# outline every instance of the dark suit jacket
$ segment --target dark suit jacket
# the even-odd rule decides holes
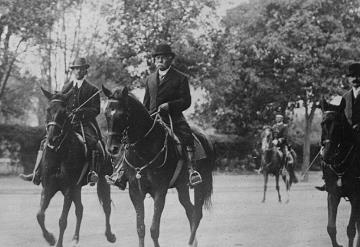
[[[360,96],[355,99],[354,100],[353,90],[351,89],[343,95],[340,106],[344,111],[344,112],[346,119],[350,125],[351,126],[355,125],[360,123]]]
[[[68,101],[67,109],[71,111],[77,108],[95,94],[99,90],[95,86],[84,80],[82,85],[79,89],[79,92],[77,96],[74,96],[73,82],[64,85],[64,86],[61,92],[65,94],[70,92],[70,97]],[[95,96],[79,109],[77,116],[78,119],[84,122],[88,121],[93,122],[97,127],[96,117],[100,112],[100,95],[99,93]],[[72,92],[69,91],[72,90]]]
[[[189,85],[187,77],[183,74],[177,70],[171,67],[165,76],[162,82],[159,81],[158,71],[151,74],[145,79],[145,94],[143,103],[148,111],[151,113],[155,112],[160,105],[164,103],[169,103],[169,112],[174,122],[175,121],[186,121],[182,113],[182,112],[190,107],[191,103],[191,98]]]

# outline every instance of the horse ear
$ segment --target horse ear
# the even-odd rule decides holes
[[[46,90],[42,87],[41,86],[41,90],[47,99],[50,100],[52,99],[53,94]]]
[[[128,88],[125,86],[122,91],[122,96],[128,96]]]
[[[111,96],[112,92],[103,85],[102,86],[102,90],[107,98],[109,98]]]
[[[324,96],[322,96],[320,102],[320,107],[322,111],[326,111],[328,109],[329,105]]]

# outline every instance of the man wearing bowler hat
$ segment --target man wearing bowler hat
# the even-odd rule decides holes
[[[152,114],[158,111],[166,122],[171,117],[173,124],[173,128],[174,132],[179,139],[185,154],[189,172],[189,185],[192,187],[202,182],[202,178],[198,172],[194,170],[194,139],[192,135],[192,132],[182,112],[189,108],[191,104],[191,98],[189,85],[187,76],[175,68],[171,65],[175,55],[168,44],[158,44],[152,53],[152,55],[156,67],[156,71],[148,76],[145,80],[145,94],[143,103],[150,114]],[[125,189],[126,185],[126,179],[123,170],[120,168],[120,177],[113,181],[120,189]]]
[[[347,78],[352,88],[343,95],[341,101],[340,105],[340,109],[344,112],[345,118],[348,123],[351,127],[353,131],[351,138],[348,138],[347,142],[348,141],[352,142],[355,146],[360,146],[360,63],[357,62],[350,64],[348,69]],[[323,185],[324,186],[316,186],[315,188],[321,191],[325,191],[327,186]]]
[[[74,113],[71,122],[74,129],[77,132],[82,136],[85,147],[88,162],[95,163],[97,154],[97,145],[101,137],[100,130],[96,118],[100,111],[100,92],[97,87],[88,82],[85,78],[89,64],[87,63],[85,58],[76,58],[70,67],[73,73],[74,79],[69,83],[65,84],[61,92],[65,94],[70,94],[67,103],[66,107],[68,111]],[[44,145],[44,139],[40,146],[33,174],[25,175],[21,175],[21,178],[28,181],[32,180],[34,184],[39,185],[41,181],[40,173],[41,165],[40,166]],[[92,185],[97,181],[98,176],[95,170],[91,169],[88,175],[88,180]]]

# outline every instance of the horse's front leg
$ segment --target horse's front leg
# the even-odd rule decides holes
[[[279,174],[277,174],[275,175],[276,185],[276,190],[278,194],[278,201],[281,202],[281,200],[282,202],[280,193],[279,178]]]
[[[105,235],[108,241],[112,243],[116,242],[116,238],[115,234],[112,233],[111,228],[110,221],[111,207],[111,203],[110,186],[106,181],[105,177],[101,176],[100,175],[97,185],[97,191],[98,197],[102,205],[104,213],[105,213],[105,223],[106,228]]]
[[[77,187],[72,194],[72,200],[73,200],[75,205],[76,223],[75,232],[73,238],[73,246],[75,246],[78,244],[79,240],[79,233],[83,215],[83,207],[81,197],[81,187]]]
[[[160,222],[162,213],[164,208],[166,195],[167,193],[167,189],[164,190],[158,191],[157,191],[154,197],[154,211],[151,228],[150,229],[151,236],[153,240],[154,244],[155,247],[160,247],[158,239],[159,237]]]
[[[144,217],[144,204],[145,194],[144,194],[140,191],[139,190],[136,185],[134,186],[133,187],[130,183],[129,186],[129,192],[130,198],[134,206],[136,213],[137,221],[137,229],[139,241],[139,247],[144,247],[145,230]]]
[[[339,203],[341,198],[339,196],[329,193],[328,194],[327,200],[328,206],[328,220],[327,231],[330,237],[332,244],[333,247],[343,247],[337,243],[336,236],[337,231],[336,230],[336,223],[337,211]]]
[[[51,186],[42,189],[41,195],[40,208],[39,212],[37,214],[37,220],[42,230],[43,235],[45,239],[51,246],[55,244],[56,242],[54,235],[47,230],[45,224],[45,212],[49,205],[50,201],[57,191],[54,186],[52,189]]]
[[[266,194],[268,179],[268,173],[265,169],[263,172],[264,180],[264,186],[263,197],[262,202],[264,203],[266,199]]]
[[[64,197],[63,208],[62,213],[59,220],[59,228],[60,228],[58,241],[56,245],[56,247],[62,247],[63,245],[63,238],[65,230],[67,226],[67,219],[68,215],[72,202],[72,196],[70,190],[68,190],[64,193]]]

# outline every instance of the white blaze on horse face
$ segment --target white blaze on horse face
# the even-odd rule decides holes
[[[117,110],[113,110],[110,112],[110,116],[113,117],[115,115],[116,111]]]

